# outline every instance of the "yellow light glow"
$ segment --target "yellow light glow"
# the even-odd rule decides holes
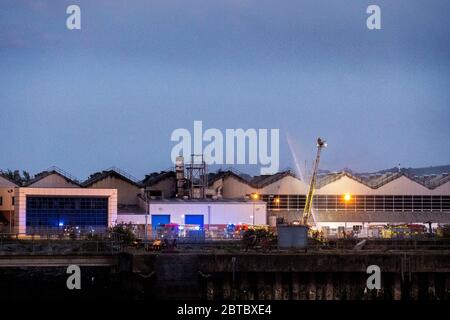
[[[255,193],[251,195],[251,196],[253,200],[258,200],[259,199],[259,195]]]
[[[345,202],[349,202],[352,198],[350,194],[349,193],[345,193],[347,194],[344,194],[344,200]]]
[[[275,198],[274,201],[277,205],[278,204],[280,203],[280,199],[279,198]]]

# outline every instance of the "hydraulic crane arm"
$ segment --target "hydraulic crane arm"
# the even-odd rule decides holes
[[[326,141],[321,139],[322,138],[318,138],[317,141],[317,153],[311,178],[309,189],[307,195],[304,209],[302,219],[302,225],[308,225],[308,222],[311,215],[312,209],[314,189],[315,189],[316,177],[319,165],[321,150],[325,147],[327,146]]]

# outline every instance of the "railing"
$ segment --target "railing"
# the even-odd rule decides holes
[[[104,171],[114,171],[127,178],[135,183],[138,183],[139,181],[139,179],[130,174],[124,170],[114,166],[113,166],[109,168]]]
[[[97,254],[110,255],[119,253],[124,251],[126,247],[125,243],[119,235],[112,234],[104,235],[96,235],[92,237],[87,236],[76,239],[58,238],[53,235],[43,236],[32,235],[26,236],[12,233],[10,234],[0,234],[0,256],[9,255],[88,255]]]
[[[56,166],[52,166],[48,168],[45,171],[49,172],[54,171],[78,183],[80,183],[79,179],[67,172]]]
[[[402,239],[385,239],[367,238],[367,241],[358,252],[384,252],[407,251],[450,251],[450,239],[443,239],[416,237],[418,238]],[[321,251],[325,250],[354,251],[356,244],[363,239],[324,239],[320,240],[310,239],[308,245],[308,249]]]

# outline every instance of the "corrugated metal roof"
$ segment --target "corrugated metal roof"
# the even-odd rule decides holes
[[[61,169],[57,167],[53,166],[46,170],[39,173],[34,176],[34,178],[27,182],[22,186],[27,187],[51,175],[55,174],[63,178],[69,183],[79,186],[81,186],[81,183],[74,177]]]
[[[97,172],[93,174],[85,181],[81,184],[85,187],[88,187],[99,181],[103,180],[106,178],[110,177],[114,177],[133,185],[141,188],[141,184],[137,181],[137,179],[128,174],[123,174],[125,173],[113,167],[108,169],[101,172]]]

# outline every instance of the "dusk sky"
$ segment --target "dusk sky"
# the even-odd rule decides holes
[[[346,167],[358,171],[373,171],[397,166],[412,167],[450,164],[450,0],[409,1],[353,0],[328,1],[204,0],[153,1],[99,0],[94,1],[2,0],[0,4],[0,125],[2,132],[2,151],[0,155],[0,169],[20,169],[35,173],[55,165],[81,178],[111,166],[117,166],[140,178],[146,173],[171,167],[170,152],[175,143],[170,141],[171,132],[179,127],[193,130],[193,120],[202,120],[204,128],[280,129],[280,170],[294,165],[286,137],[291,137],[298,160],[311,162],[315,155],[315,141],[318,136],[325,138],[330,146],[323,153],[321,169],[338,170]],[[81,6],[81,30],[68,30],[66,9],[71,3]],[[366,9],[371,3],[381,7],[381,30],[368,30]],[[253,174],[259,173],[259,166],[234,167]]]

